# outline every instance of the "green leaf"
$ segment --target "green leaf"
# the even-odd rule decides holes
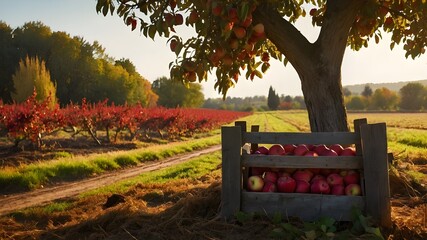
[[[255,75],[259,78],[262,79],[263,78],[263,74],[259,71],[258,70],[254,70]]]
[[[313,240],[317,239],[316,231],[314,230],[310,230],[312,231],[307,231],[305,232],[305,236],[307,240]]]
[[[107,15],[109,10],[108,5],[104,5],[102,11],[103,11],[103,15],[106,16]]]
[[[148,33],[149,37],[153,39],[153,41],[157,30],[157,29],[155,25],[151,25],[149,28]]]
[[[245,3],[242,3],[242,6],[238,8],[238,16],[241,21],[245,20],[248,14],[249,10],[249,4],[247,2],[243,2]]]

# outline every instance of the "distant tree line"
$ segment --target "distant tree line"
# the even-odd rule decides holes
[[[379,88],[374,91],[372,89],[369,85],[366,85],[364,89],[360,95],[352,94],[348,89],[344,91],[346,107],[349,110],[390,110],[413,111],[427,110],[427,87],[420,83],[408,83],[397,92],[384,87],[383,88]]]
[[[38,96],[51,94],[51,98],[57,100],[60,105],[65,105],[71,102],[78,103],[84,98],[90,102],[102,101],[106,99],[117,104],[140,104],[144,106],[155,106],[158,96],[152,91],[150,82],[140,75],[131,61],[127,59],[115,60],[107,55],[104,48],[97,41],[90,43],[80,37],[72,37],[64,32],[52,32],[50,28],[39,22],[29,22],[15,29],[10,28],[6,23],[0,21],[0,99],[6,103],[23,101],[30,96],[35,88]]]
[[[279,96],[271,86],[270,88],[267,97],[263,96],[257,96],[241,98],[235,97],[228,97],[224,100],[221,98],[208,98],[203,105],[204,108],[210,108],[231,110],[242,111],[257,111],[280,110],[303,109],[307,108],[305,107],[304,98],[301,96],[297,96],[293,97],[289,95],[283,95]]]

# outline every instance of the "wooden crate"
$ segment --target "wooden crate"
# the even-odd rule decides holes
[[[282,133],[274,132],[258,132],[258,126],[252,126],[251,132],[246,132],[246,122],[236,122],[235,126],[222,126],[222,202],[221,215],[226,218],[231,217],[238,211],[264,213],[268,215],[280,213],[284,216],[294,216],[306,221],[313,221],[322,216],[328,216],[341,221],[351,220],[351,209],[356,206],[366,214],[371,216],[382,226],[391,226],[391,214],[387,151],[386,123],[368,124],[366,119],[359,119],[354,121],[355,132]],[[250,192],[245,190],[248,167],[300,168],[356,169],[359,169],[363,176],[361,182],[363,196],[342,196],[315,194]],[[251,144],[253,148],[260,144],[337,144],[348,145],[355,144],[357,156],[341,156],[335,157],[321,156],[315,157],[293,156],[255,155],[246,154],[241,148],[246,144]]]

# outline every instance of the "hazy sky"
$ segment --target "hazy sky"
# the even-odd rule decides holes
[[[175,59],[175,55],[170,51],[165,38],[156,37],[155,41],[146,38],[137,31],[132,32],[117,15],[105,17],[101,14],[97,14],[95,8],[96,0],[0,0],[0,20],[5,22],[13,28],[21,26],[26,22],[33,21],[40,21],[55,31],[64,31],[73,36],[80,36],[90,42],[97,40],[106,50],[107,54],[116,59],[129,58],[136,66],[139,73],[151,82],[162,76],[169,76],[168,64]],[[363,49],[357,52],[347,49],[344,59],[342,69],[343,85],[347,85],[367,83],[395,82],[427,79],[427,54],[415,60],[405,58],[402,46],[397,46],[392,52],[389,47],[389,38],[388,34],[382,34],[384,38],[379,45],[372,43],[367,49]],[[258,95],[267,95],[269,86],[273,86],[277,93],[291,96],[302,95],[300,82],[296,73],[290,64],[285,68],[281,62],[272,62],[272,66],[263,79],[256,79],[252,82],[243,78],[239,79],[239,83],[227,93],[230,97],[242,97]],[[311,41],[315,41],[319,29],[312,27],[310,21],[302,21],[298,23],[299,30]],[[205,97],[222,97],[213,88],[215,78],[210,77],[209,81],[203,85]],[[185,27],[177,28],[178,32],[187,31]]]

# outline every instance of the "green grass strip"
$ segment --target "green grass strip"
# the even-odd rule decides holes
[[[18,168],[0,169],[0,193],[23,191],[34,189],[48,183],[81,179],[96,174],[117,169],[133,166],[146,161],[156,161],[180,154],[202,149],[215,145],[220,144],[220,136],[216,135],[210,137],[180,142],[171,143],[167,145],[159,145],[127,151],[122,151],[99,154],[95,154],[87,156],[79,156],[68,158],[61,158],[56,160],[26,165]]]
[[[221,164],[221,151],[217,151],[210,154],[200,156],[183,163],[163,169],[145,173],[133,178],[121,181],[113,185],[107,186],[81,194],[82,197],[100,194],[117,193],[124,193],[136,184],[140,184],[163,183],[180,179],[196,179],[215,171],[220,171],[217,165]]]

